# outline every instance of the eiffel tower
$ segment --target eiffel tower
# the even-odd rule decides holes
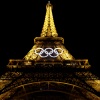
[[[88,59],[75,59],[65,47],[64,44],[64,39],[63,37],[59,37],[54,23],[52,11],[52,5],[49,1],[46,6],[46,13],[44,22],[40,37],[35,37],[34,40],[34,44],[30,51],[29,51],[23,59],[10,59],[8,65],[6,66],[7,70],[4,74],[0,76],[0,100],[51,100],[49,99],[56,100],[100,100],[100,78],[90,72],[91,66],[88,61]]]

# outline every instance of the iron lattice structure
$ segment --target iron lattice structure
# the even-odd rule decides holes
[[[0,78],[0,100],[47,100],[51,99],[56,100],[100,100],[100,78],[95,75],[91,73],[90,68],[91,70],[91,65],[89,64],[88,59],[75,59],[64,46],[64,40],[62,37],[58,37],[58,34],[55,27],[53,17],[52,10],[52,6],[50,2],[46,5],[46,14],[45,18],[44,23],[40,37],[36,37],[34,40],[34,45],[32,48],[23,59],[10,59],[8,64],[7,66],[7,70]]]

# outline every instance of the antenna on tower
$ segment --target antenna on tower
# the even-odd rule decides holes
[[[50,4],[50,1],[47,2]]]

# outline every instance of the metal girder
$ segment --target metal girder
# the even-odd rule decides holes
[[[21,75],[12,80],[13,81],[0,91],[2,93],[6,92],[6,91],[10,90],[10,89],[15,87],[18,86],[29,83],[39,81],[37,82],[42,81],[53,81],[64,82],[77,85],[78,86],[83,87],[88,90],[94,93],[95,93],[95,90],[90,87],[85,81],[86,80],[80,79],[82,78],[76,75],[74,74],[76,73],[69,73],[71,72],[67,73],[63,73],[59,72],[61,73],[57,72],[59,73],[51,72],[50,73],[44,72],[40,72],[42,73],[37,72],[35,73],[24,73]]]
[[[6,66],[11,69],[16,68],[25,68],[30,67],[28,68],[33,67],[35,67],[39,65],[40,66],[41,65],[42,67],[42,65],[46,66],[47,65],[51,65],[55,66],[59,64],[60,65],[65,66],[63,67],[75,68],[79,68],[86,69],[90,68],[90,66],[87,59],[79,60],[81,59],[77,60],[72,60],[60,61],[62,62],[58,61],[55,62],[51,61],[47,62],[39,61],[36,62],[32,60],[23,60],[19,59],[13,60],[15,59],[10,59],[9,62],[10,63]]]
[[[0,90],[0,94],[1,94],[9,90],[14,87],[17,87],[15,86],[19,83],[15,84],[13,83],[18,81],[17,80],[23,76],[23,74],[19,76],[14,79],[12,79],[12,80],[9,84],[5,85],[5,87]]]
[[[88,95],[88,91],[82,87],[81,87],[71,84],[63,82],[49,81],[43,81],[39,82],[36,82],[24,84],[14,88],[9,91],[12,92],[14,91],[14,93],[10,95],[10,98],[6,100],[20,99],[21,97],[28,98],[24,100],[28,100],[29,99],[28,96],[29,94],[33,94],[37,92],[52,91],[62,92],[67,95],[68,99],[67,97],[68,100],[72,100],[72,98],[80,98],[83,100],[92,100],[89,98],[92,98],[93,100],[94,97],[85,96],[87,93]],[[91,95],[91,96],[95,94],[89,93]],[[83,97],[84,99],[82,99]],[[99,100],[98,98],[97,100]]]

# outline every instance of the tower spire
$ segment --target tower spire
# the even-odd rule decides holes
[[[48,4],[50,4],[50,1],[48,1]]]
[[[50,2],[49,0],[46,6],[46,13],[44,22],[41,34],[41,37],[57,37],[58,36],[54,22],[52,11],[53,6],[52,5]]]

